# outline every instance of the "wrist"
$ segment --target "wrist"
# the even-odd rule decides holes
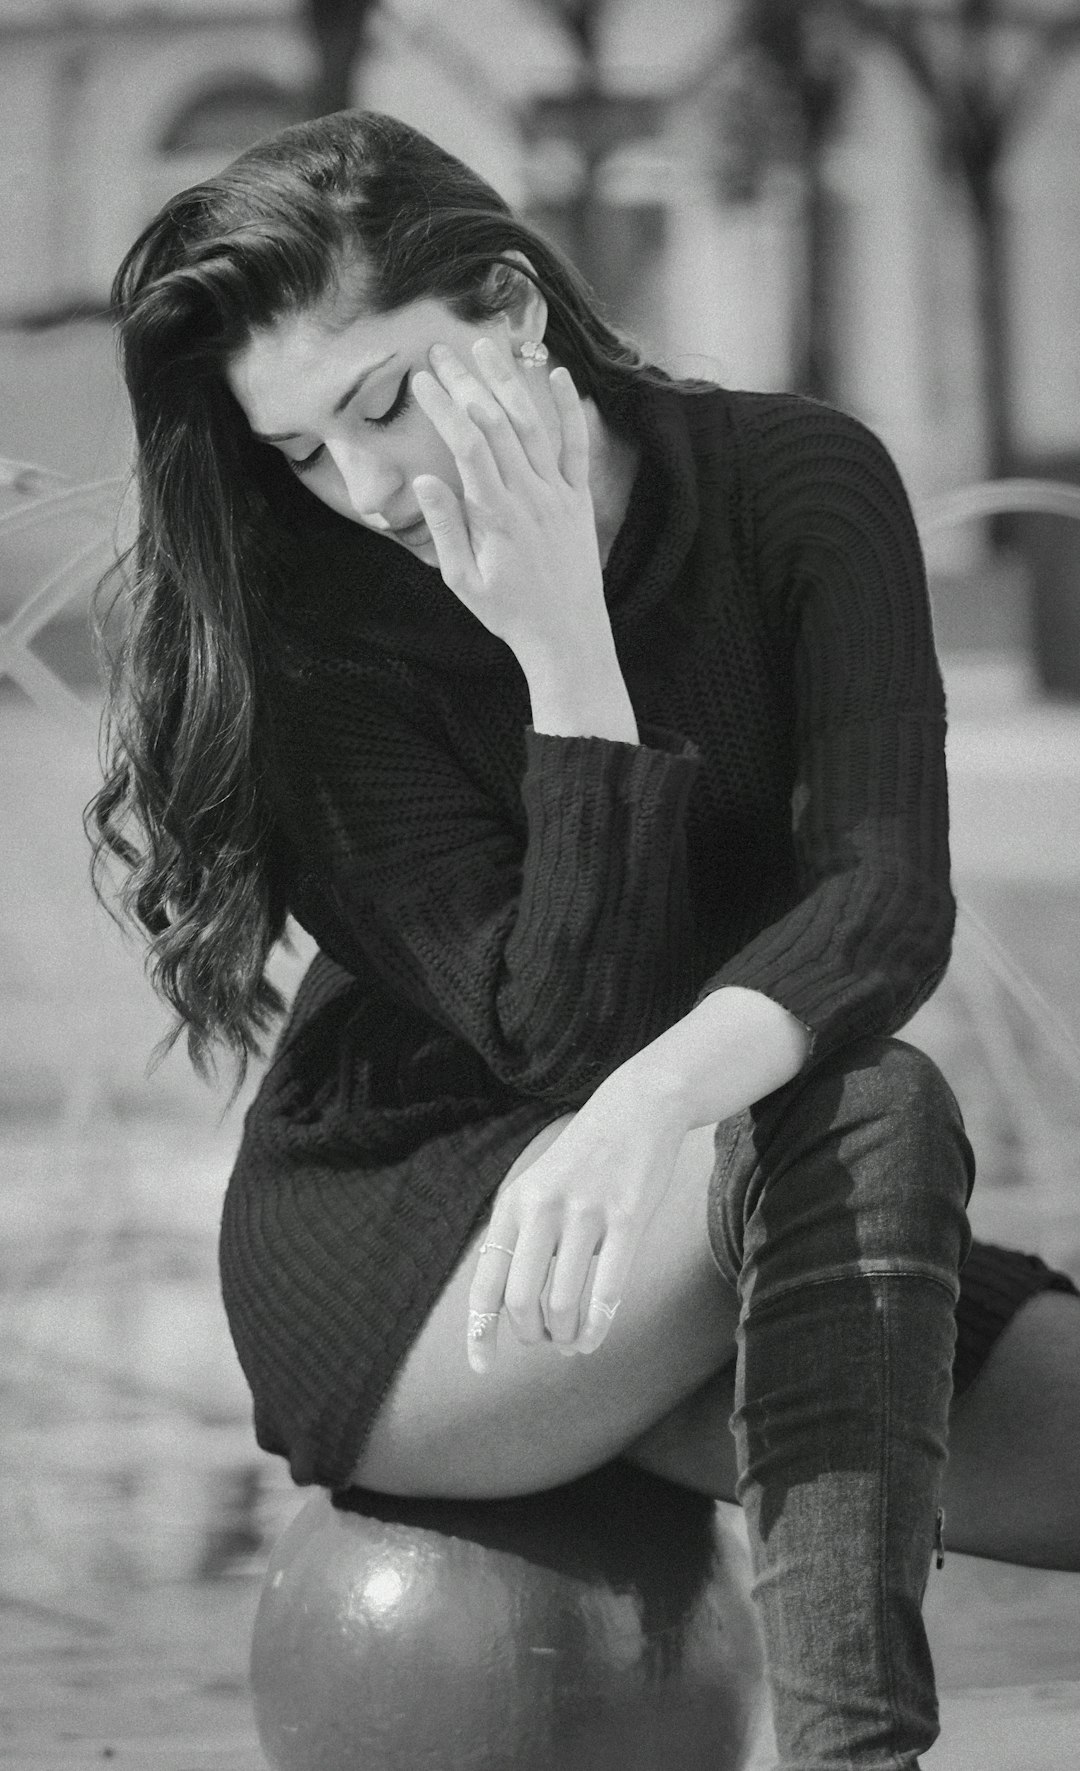
[[[648,1096],[655,1111],[675,1118],[685,1130],[721,1121],[745,1109],[794,1078],[803,1066],[811,1043],[810,1031],[779,1003],[755,990],[728,985],[710,993],[688,1013],[623,1065],[618,1073],[631,1089]]]
[[[522,665],[529,692],[533,727],[537,732],[561,736],[597,736],[636,745],[640,742],[636,718],[612,642],[598,652],[592,649],[575,650],[569,667],[567,657],[539,660],[534,657]]]

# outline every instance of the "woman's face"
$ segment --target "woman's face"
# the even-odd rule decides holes
[[[546,423],[559,423],[545,378],[514,359],[514,346],[526,337],[541,338],[546,317],[544,299],[533,292],[519,316],[502,315],[482,325],[459,321],[441,300],[427,297],[382,315],[362,315],[343,328],[331,328],[315,313],[284,319],[259,334],[229,362],[225,376],[253,431],[280,451],[305,486],[334,511],[386,535],[431,565],[439,563],[411,484],[418,474],[436,475],[461,497],[461,480],[452,453],[412,395],[410,377],[429,367],[428,352],[437,342],[449,346],[472,368],[472,346],[481,335],[491,337],[527,380]]]

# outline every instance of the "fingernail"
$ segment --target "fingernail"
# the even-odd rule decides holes
[[[487,1350],[479,1345],[474,1339],[467,1344],[467,1355],[471,1368],[480,1373],[486,1372],[490,1367],[491,1362]]]
[[[481,1312],[470,1308],[469,1315],[466,1348],[470,1364],[477,1372],[485,1372],[489,1366],[489,1349],[485,1343],[488,1329],[493,1329],[497,1320],[497,1312]]]

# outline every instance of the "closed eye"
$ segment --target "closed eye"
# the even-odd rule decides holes
[[[300,459],[285,457],[288,466],[294,473],[302,474],[314,467],[324,452],[324,445],[320,444],[308,457]]]
[[[407,371],[402,379],[393,403],[384,413],[376,417],[365,419],[365,423],[376,428],[385,428],[406,411],[411,404],[412,398],[409,386],[409,375]],[[311,470],[323,456],[325,447],[321,443],[309,456],[299,459],[286,457],[288,465],[293,472],[301,474]]]
[[[407,371],[402,379],[396,396],[391,406],[380,416],[364,420],[369,424],[379,428],[385,427],[391,423],[407,409],[411,402],[411,392],[409,386],[409,375]]]

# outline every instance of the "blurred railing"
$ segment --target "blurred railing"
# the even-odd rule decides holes
[[[30,648],[43,629],[77,598],[87,596],[92,582],[106,569],[115,547],[115,511],[121,483],[113,478],[75,483],[33,463],[0,458],[0,486],[19,501],[0,514],[0,549],[26,531],[42,530],[72,516],[86,517],[90,531],[89,538],[62,556],[32,594],[14,605],[15,612],[0,623],[0,678],[7,676],[17,683],[37,706],[80,737],[97,730],[98,710],[77,694]],[[4,592],[3,554],[0,550],[0,594]],[[104,512],[107,499],[113,507],[108,518]]]
[[[1080,1043],[1053,1003],[962,894],[957,893],[958,943],[947,978],[962,1006],[1014,1135],[1016,1169],[1038,1185],[1043,1176],[1047,1110],[1040,1083],[1048,1065],[1035,1063],[1019,1036],[1012,1008],[1031,1024],[1038,1038],[1040,1057],[1049,1055],[1080,1094]],[[931,498],[915,513],[923,541],[942,531],[987,517],[1037,514],[1080,520],[1080,487],[1046,479],[1016,477],[978,483]],[[1080,581],[1074,593],[1080,600]]]
[[[982,482],[937,496],[922,505],[917,514],[919,530],[924,541],[932,534],[981,518],[997,515],[1047,514],[1080,519],[1080,487],[1049,480],[1025,478],[1008,478]]]

